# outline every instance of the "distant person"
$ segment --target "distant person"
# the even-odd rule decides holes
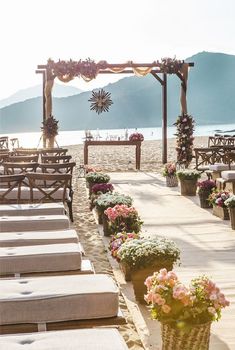
[[[126,129],[125,132],[125,140],[128,140],[128,129]]]

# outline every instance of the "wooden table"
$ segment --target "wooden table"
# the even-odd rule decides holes
[[[86,140],[85,142],[84,140],[84,165],[87,165],[88,163],[88,147],[91,146],[135,146],[136,148],[136,169],[139,170],[140,170],[141,150],[141,141],[107,141],[109,140],[103,141],[91,141]]]

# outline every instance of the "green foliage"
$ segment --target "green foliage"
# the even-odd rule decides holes
[[[105,212],[103,211],[110,207],[113,207],[118,204],[124,204],[128,206],[131,206],[133,201],[133,199],[129,196],[116,192],[112,193],[108,192],[107,193],[100,195],[95,201],[95,205],[97,210],[101,213]]]
[[[110,180],[110,176],[107,174],[106,174],[99,172],[91,172],[87,174],[85,178],[87,182],[92,183],[108,183]]]

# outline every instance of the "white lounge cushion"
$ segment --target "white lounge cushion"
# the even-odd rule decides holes
[[[21,194],[20,199],[23,200],[30,200],[30,188],[28,187],[23,187],[22,185],[21,190]],[[17,199],[18,192],[18,188],[14,188],[4,197],[9,200],[13,200]],[[50,196],[55,200],[62,200],[63,196],[63,188],[59,188],[56,192],[55,192]],[[33,191],[33,199],[36,200],[41,200],[44,196],[44,194],[37,189],[34,188]],[[6,188],[0,188],[0,196],[4,194],[6,192]],[[43,189],[46,193],[50,193],[51,192],[53,188],[43,188]],[[69,200],[70,200],[69,193],[69,189],[67,189],[66,194],[66,199]]]
[[[229,165],[228,164],[220,163],[216,163],[214,164],[210,164],[209,166],[209,170],[216,171],[220,171],[227,170],[229,169]],[[231,166],[232,171],[233,170],[235,169],[235,165],[233,163]]]
[[[226,171],[222,171],[221,173],[221,177],[225,180],[235,180],[235,171],[233,170],[230,170]]]
[[[17,232],[0,232],[0,247],[14,247],[19,246],[40,245],[57,244],[74,243],[78,243],[78,236],[75,230],[57,230],[55,231],[51,230],[49,231],[29,231],[23,232],[25,231]]]
[[[93,328],[94,329],[84,329],[60,331],[54,332],[56,331],[15,335],[0,336],[0,349],[7,350],[22,350],[26,347],[27,350],[98,350],[128,350],[127,346],[117,329],[105,328],[101,328],[97,329]]]
[[[4,279],[0,280],[0,324],[41,323],[75,320],[93,319],[115,317],[118,313],[118,288],[110,276],[102,274],[95,274],[93,275],[77,275],[57,276],[15,279]]]
[[[228,164],[220,163],[216,163],[214,164],[210,164],[209,166],[209,170],[216,171],[226,170],[230,168],[229,167]]]
[[[69,228],[69,218],[65,215],[46,215],[44,216],[4,216],[0,217],[0,226],[2,232],[27,231],[38,230],[61,230]]]
[[[6,275],[27,273],[36,272],[61,271],[81,270],[81,258],[82,254],[79,244],[71,243],[66,244],[58,244],[15,247],[0,247],[0,275]]]
[[[63,215],[65,211],[64,204],[61,202],[58,202],[54,203],[44,203],[22,204],[4,204],[0,205],[0,216],[6,216],[37,215]]]

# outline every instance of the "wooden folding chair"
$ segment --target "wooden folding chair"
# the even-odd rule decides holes
[[[22,183],[25,177],[24,175],[0,175],[0,204],[13,203],[20,203],[21,199],[21,189]],[[17,191],[14,190],[16,189]],[[13,194],[14,191],[14,196]]]
[[[55,173],[51,174],[45,173],[27,173],[26,176],[28,180],[30,189],[30,203],[41,202],[53,202],[57,201],[61,202],[66,203],[69,209],[69,214],[71,221],[73,221],[72,202],[72,197],[70,196],[71,192],[71,184],[72,174],[61,174]]]

